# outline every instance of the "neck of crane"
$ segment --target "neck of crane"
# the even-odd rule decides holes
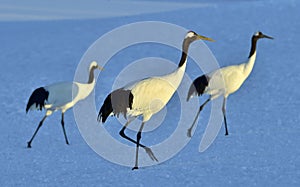
[[[170,83],[174,89],[175,92],[177,88],[178,88],[183,78],[186,68],[186,64],[188,51],[189,45],[190,43],[188,41],[184,40],[182,48],[182,54],[178,67],[175,71],[171,73],[161,77],[162,78]]]
[[[245,78],[247,78],[251,72],[254,66],[254,65],[256,58],[256,51],[254,51],[254,52],[251,56],[248,61],[245,65],[244,68],[244,72]]]
[[[182,53],[182,54],[179,65],[178,64],[178,68],[182,67],[186,62],[187,58],[187,53],[183,52]]]
[[[90,84],[94,82],[95,80],[94,75],[94,71],[96,68],[97,67],[92,67],[89,71],[89,75],[88,84]]]
[[[182,80],[185,73],[186,67],[186,63],[183,64],[183,65],[179,67],[174,71],[172,73],[159,77],[161,78],[168,82],[168,83],[173,86],[171,87],[174,89],[174,93],[176,91],[180,84]]]
[[[187,56],[189,48],[190,43],[188,43],[188,42],[184,40],[182,47],[182,53],[180,61],[178,65],[178,69],[179,68],[185,64],[187,60]]]
[[[252,54],[253,56],[255,52],[256,54],[256,49],[258,38],[257,38],[254,36],[253,35],[251,42],[251,49],[249,55],[248,59],[249,58],[251,58]]]
[[[244,64],[244,72],[245,78],[247,78],[251,72],[253,68],[256,58],[256,47],[258,39],[257,37],[253,36],[251,42],[251,46],[250,53],[248,58],[248,62]]]

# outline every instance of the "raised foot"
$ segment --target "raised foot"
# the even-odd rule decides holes
[[[65,142],[67,143],[65,144],[70,145],[68,141]]]
[[[144,148],[146,152],[152,160],[158,162],[158,160],[155,156],[152,151],[149,147],[144,147]]]
[[[27,148],[31,148],[31,142],[27,142]]]
[[[191,130],[192,132],[192,129],[190,127],[187,131],[187,135],[190,139],[192,135],[192,134]]]
[[[132,168],[132,170],[139,169],[138,166],[136,166]]]

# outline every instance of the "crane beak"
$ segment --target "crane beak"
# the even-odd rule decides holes
[[[98,65],[97,68],[102,71],[104,70],[104,68]]]
[[[204,40],[213,42],[216,41],[212,39],[204,36],[198,35],[197,34],[197,38],[201,40]]]
[[[275,39],[273,37],[265,35],[264,33],[262,37],[264,38],[273,39]]]

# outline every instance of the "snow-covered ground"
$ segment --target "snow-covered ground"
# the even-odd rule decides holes
[[[37,4],[32,0],[28,6],[16,1],[2,1],[0,17],[1,67],[0,72],[1,133],[0,140],[3,146],[0,150],[0,186],[84,186],[121,186],[125,185],[136,186],[161,186],[165,185],[192,186],[300,186],[300,125],[299,108],[300,104],[299,47],[300,37],[298,31],[300,27],[299,2],[295,0],[265,1],[202,1],[177,1],[173,4],[166,1],[143,2],[127,1],[113,2],[109,1],[97,2],[94,6],[83,4],[77,4],[72,11],[67,5],[68,1],[64,2],[62,8],[56,9],[53,4],[45,5]],[[69,146],[65,145],[60,124],[60,113],[56,113],[47,119],[33,143],[31,149],[26,149],[26,144],[44,114],[40,112],[31,112],[26,115],[25,108],[29,96],[35,88],[55,82],[73,79],[76,68],[83,54],[94,41],[107,32],[119,26],[130,23],[150,20],[169,22],[196,31],[201,34],[214,38],[216,42],[207,44],[217,59],[221,66],[243,62],[247,58],[250,45],[250,37],[257,29],[275,38],[273,41],[269,40],[259,41],[257,60],[252,73],[240,90],[229,98],[227,104],[227,115],[230,135],[225,137],[223,127],[212,145],[203,153],[198,153],[198,146],[208,120],[210,110],[209,106],[202,112],[194,136],[184,149],[172,159],[157,165],[133,171],[129,168],[108,162],[93,151],[85,142],[81,136],[75,122],[72,110],[68,111],[65,116],[66,129],[70,142]],[[139,54],[123,52],[113,58],[116,62],[129,63],[141,57],[158,56],[177,62],[180,53],[168,53],[168,49],[156,50],[148,46],[140,46]],[[96,88],[96,106],[98,111],[106,94],[110,91],[113,78],[106,72],[107,84]],[[165,136],[164,130],[143,134],[142,142],[153,144],[152,140]],[[121,126],[116,124],[117,120],[111,118],[104,128],[117,136]],[[203,73],[188,63],[187,72],[193,79]],[[168,113],[176,112],[172,107],[176,101],[174,97],[169,104]],[[172,125],[177,119],[167,116],[164,123]],[[98,13],[97,7],[104,9],[109,13]],[[106,71],[116,74],[112,65]],[[89,7],[93,9],[92,14],[87,14]]]

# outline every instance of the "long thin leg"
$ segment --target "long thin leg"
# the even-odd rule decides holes
[[[47,116],[46,114],[40,122],[32,137],[27,143],[27,148],[31,148],[31,144],[38,131],[42,125]]]
[[[126,122],[126,123],[119,133],[121,137],[122,137],[133,143],[137,145],[138,143],[138,142],[132,139],[125,134],[125,130],[131,121],[130,120]],[[139,143],[139,146],[145,149],[146,152],[153,161],[157,161],[158,163],[158,159],[155,156],[150,148],[144,145]]]
[[[225,131],[225,136],[229,135],[228,134],[228,131],[226,117],[226,99],[224,96],[222,110],[224,119]]]
[[[66,143],[67,144],[69,145],[68,139],[66,133],[64,125],[64,113],[62,113],[61,125],[62,125],[64,135]]]
[[[142,130],[144,126],[144,122],[142,122],[141,126],[137,134],[137,138],[136,151],[136,156],[135,165],[132,169],[132,170],[137,169],[138,169],[138,154],[140,143],[141,136]]]
[[[119,133],[121,137],[122,137],[128,140],[137,145],[137,141],[136,141],[129,137],[125,134],[125,130],[129,124],[129,123],[133,121],[127,121],[125,125],[123,127]],[[147,147],[141,144],[139,145],[144,148],[145,147]]]
[[[192,134],[192,130],[200,113],[204,107],[211,99],[212,98],[209,98],[200,106],[195,118],[191,126],[188,130],[187,132],[187,136],[189,137],[193,136],[190,134]]]

